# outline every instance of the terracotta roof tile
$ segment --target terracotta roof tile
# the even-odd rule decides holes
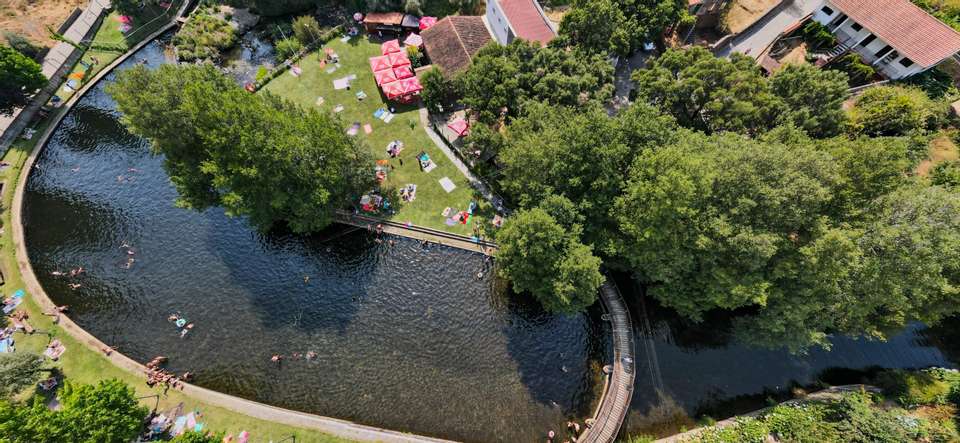
[[[481,17],[473,16],[450,16],[441,20],[435,25],[421,32],[425,49],[433,64],[440,66],[446,74],[452,74],[467,68],[472,62],[472,57],[476,52],[490,41],[491,37]]]
[[[537,0],[495,0],[499,2],[507,19],[519,38],[531,41],[538,41],[545,44],[551,41],[556,35],[552,27],[547,23],[547,19],[540,12],[538,8],[533,2]]]
[[[900,53],[923,67],[929,67],[960,51],[960,34],[950,27],[907,0],[830,0],[839,10],[886,42]]]

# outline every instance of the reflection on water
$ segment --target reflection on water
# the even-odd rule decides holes
[[[194,372],[200,385],[271,404],[390,428],[467,441],[539,441],[549,428],[560,430],[566,418],[587,416],[597,387],[590,364],[610,358],[608,331],[595,306],[588,314],[568,317],[549,315],[529,300],[505,293],[492,278],[476,280],[477,271],[491,266],[481,255],[439,247],[424,250],[415,242],[396,238],[397,244],[377,243],[369,233],[336,227],[311,238],[280,233],[264,235],[214,209],[200,213],[174,208],[175,192],[162,168],[162,159],[149,155],[147,143],[123,130],[111,99],[99,87],[84,97],[55,132],[31,176],[25,203],[26,241],[38,278],[57,303],[70,305],[76,322],[140,362],[161,354],[170,357],[171,370]],[[618,281],[632,310],[637,336],[637,383],[627,430],[687,427],[704,404],[788,387],[791,382],[810,383],[825,368],[950,366],[938,345],[957,359],[956,322],[930,331],[917,324],[885,343],[837,339],[832,352],[815,350],[804,357],[732,344],[724,321],[690,324],[643,298],[629,280]],[[167,317],[177,311],[197,326],[182,340]],[[165,61],[160,44],[151,44],[135,57],[156,66]],[[81,266],[88,272],[72,281],[50,274]],[[267,49],[244,46],[242,58],[253,60]],[[316,361],[293,360],[292,353],[317,352]],[[275,352],[289,356],[279,368],[268,361]]]
[[[198,384],[266,403],[380,426],[467,441],[533,441],[571,417],[585,417],[595,394],[589,359],[602,359],[606,344],[598,312],[568,317],[548,315],[536,304],[496,289],[489,263],[482,255],[436,246],[424,251],[417,242],[396,238],[396,245],[377,243],[367,231],[341,233],[341,226],[313,237],[253,232],[244,219],[230,219],[217,209],[199,213],[173,207],[175,192],[162,168],[162,159],[149,154],[149,144],[123,130],[111,99],[99,87],[84,98],[56,131],[31,176],[25,207],[26,239],[37,276],[56,303],[70,305],[73,318],[94,334],[140,362],[165,354],[174,372],[194,371]],[[178,312],[197,326],[183,340],[167,317]],[[151,67],[163,61],[158,45],[152,45],[135,59],[147,58]],[[81,266],[87,270],[81,278],[69,279],[51,274]],[[293,353],[316,352],[316,360],[294,360]],[[274,352],[288,356],[280,367],[269,362]],[[475,278],[481,268],[489,278]]]

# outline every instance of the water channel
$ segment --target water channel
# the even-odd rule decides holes
[[[610,355],[608,328],[601,320],[598,306],[584,314],[570,317],[548,315],[535,303],[511,293],[489,275],[491,265],[481,255],[437,246],[424,250],[415,242],[398,238],[393,246],[364,231],[346,232],[339,226],[309,238],[282,233],[262,234],[214,209],[200,213],[174,207],[175,192],[157,157],[150,154],[147,142],[125,131],[113,102],[103,90],[113,73],[78,103],[54,134],[31,173],[24,208],[26,243],[37,276],[56,303],[70,305],[73,319],[96,336],[140,362],[164,354],[175,372],[194,371],[199,385],[278,406],[404,431],[465,441],[538,441],[551,428],[558,430],[569,417],[587,418],[597,397],[597,366]],[[832,352],[816,351],[803,358],[729,343],[722,324],[690,325],[641,298],[628,280],[620,282],[637,328],[637,383],[628,428],[645,429],[664,420],[664,405],[675,404],[676,410],[695,415],[705,404],[811,381],[825,368],[950,366],[950,359],[928,340],[919,324],[883,344],[838,339]],[[154,42],[119,69],[145,59],[153,67],[166,61],[162,42]],[[279,367],[269,362],[272,353],[317,352],[316,361],[288,359]],[[197,326],[183,339],[166,317],[177,311]],[[82,266],[87,272],[70,280],[51,274]]]

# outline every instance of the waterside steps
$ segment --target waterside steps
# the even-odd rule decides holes
[[[609,375],[602,398],[590,425],[578,441],[583,442],[598,442],[611,443],[615,441],[628,410],[632,398],[635,376],[635,348],[632,321],[624,300],[612,279],[608,276],[600,289],[601,301],[606,313],[603,317],[611,322],[613,339],[614,359],[613,365],[604,368]]]

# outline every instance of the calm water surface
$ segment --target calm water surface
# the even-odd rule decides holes
[[[466,441],[536,441],[570,417],[588,417],[597,386],[591,364],[609,358],[609,337],[597,309],[572,317],[547,315],[535,304],[507,292],[490,276],[490,264],[477,254],[440,247],[424,250],[415,242],[397,238],[395,246],[376,242],[369,233],[336,227],[313,237],[256,233],[241,219],[229,219],[219,209],[199,213],[174,207],[175,192],[162,168],[162,159],[151,155],[146,142],[124,131],[112,101],[100,86],[83,98],[56,131],[31,174],[24,211],[28,252],[41,282],[56,303],[71,305],[72,318],[98,337],[141,362],[161,354],[169,357],[171,370],[196,372],[199,385],[275,405],[400,430]],[[811,381],[823,368],[836,367],[951,365],[948,359],[914,327],[885,344],[838,340],[834,350],[802,357],[730,344],[722,324],[689,325],[640,297],[628,280],[620,282],[632,309],[638,335],[637,384],[628,428],[641,429],[668,403],[693,415],[704,403]],[[285,361],[281,368],[269,363],[272,353],[318,352],[317,361]],[[177,311],[197,326],[182,340],[167,317]],[[152,67],[165,62],[160,43],[153,43],[133,60],[147,59]],[[50,274],[81,266],[88,272],[72,281]],[[245,49],[256,64],[263,51]]]

